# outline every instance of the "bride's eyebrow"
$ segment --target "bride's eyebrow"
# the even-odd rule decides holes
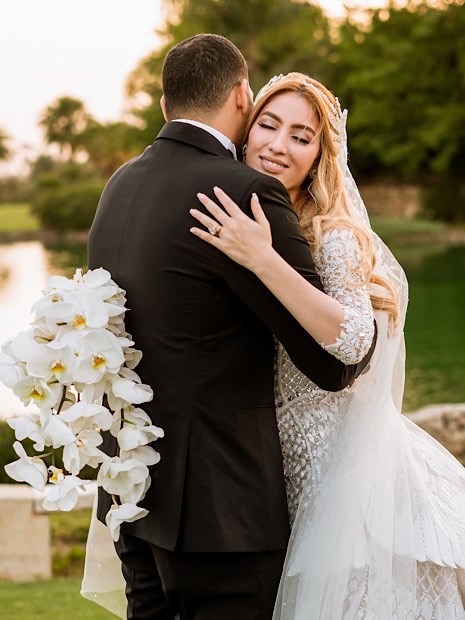
[[[293,124],[292,123],[291,128],[296,129],[301,129],[309,132],[316,136],[316,132],[312,127],[308,125],[298,124]],[[268,116],[272,118],[281,123],[282,123],[282,119],[277,115],[274,113],[270,111],[266,111],[262,113],[262,116]]]

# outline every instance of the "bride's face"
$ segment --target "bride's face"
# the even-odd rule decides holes
[[[265,105],[261,113],[257,118],[250,130],[247,143],[247,164],[257,170],[279,179],[287,189],[293,202],[296,198],[302,184],[312,167],[318,155],[320,147],[320,142],[317,135],[319,124],[315,111],[304,97],[292,92],[288,92],[277,96]]]

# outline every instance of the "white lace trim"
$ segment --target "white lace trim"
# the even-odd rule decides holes
[[[335,342],[328,345],[320,344],[324,349],[346,364],[354,364],[359,362],[367,353],[371,345],[374,333],[373,311],[368,288],[363,282],[357,271],[360,264],[360,252],[357,240],[353,231],[349,229],[335,229],[323,235],[321,248],[314,258],[325,292],[340,303],[344,309],[344,320],[341,324],[341,332]]]

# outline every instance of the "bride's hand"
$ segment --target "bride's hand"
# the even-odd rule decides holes
[[[269,254],[272,249],[272,238],[270,225],[262,209],[256,194],[252,194],[251,205],[252,213],[255,219],[248,217],[224,191],[215,186],[214,191],[216,197],[224,208],[219,207],[216,203],[203,194],[197,194],[198,199],[215,219],[196,209],[190,209],[190,214],[208,229],[218,226],[220,230],[216,235],[196,227],[190,229],[192,233],[220,250],[236,262],[256,273]]]

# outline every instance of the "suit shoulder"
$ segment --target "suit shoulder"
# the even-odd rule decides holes
[[[252,188],[254,190],[258,188],[262,191],[272,191],[287,195],[287,191],[280,181],[270,176],[260,172],[252,168],[241,162],[236,162],[231,159],[225,159],[226,165],[224,167],[223,172],[230,182],[233,182],[235,186],[239,187],[245,191]]]

